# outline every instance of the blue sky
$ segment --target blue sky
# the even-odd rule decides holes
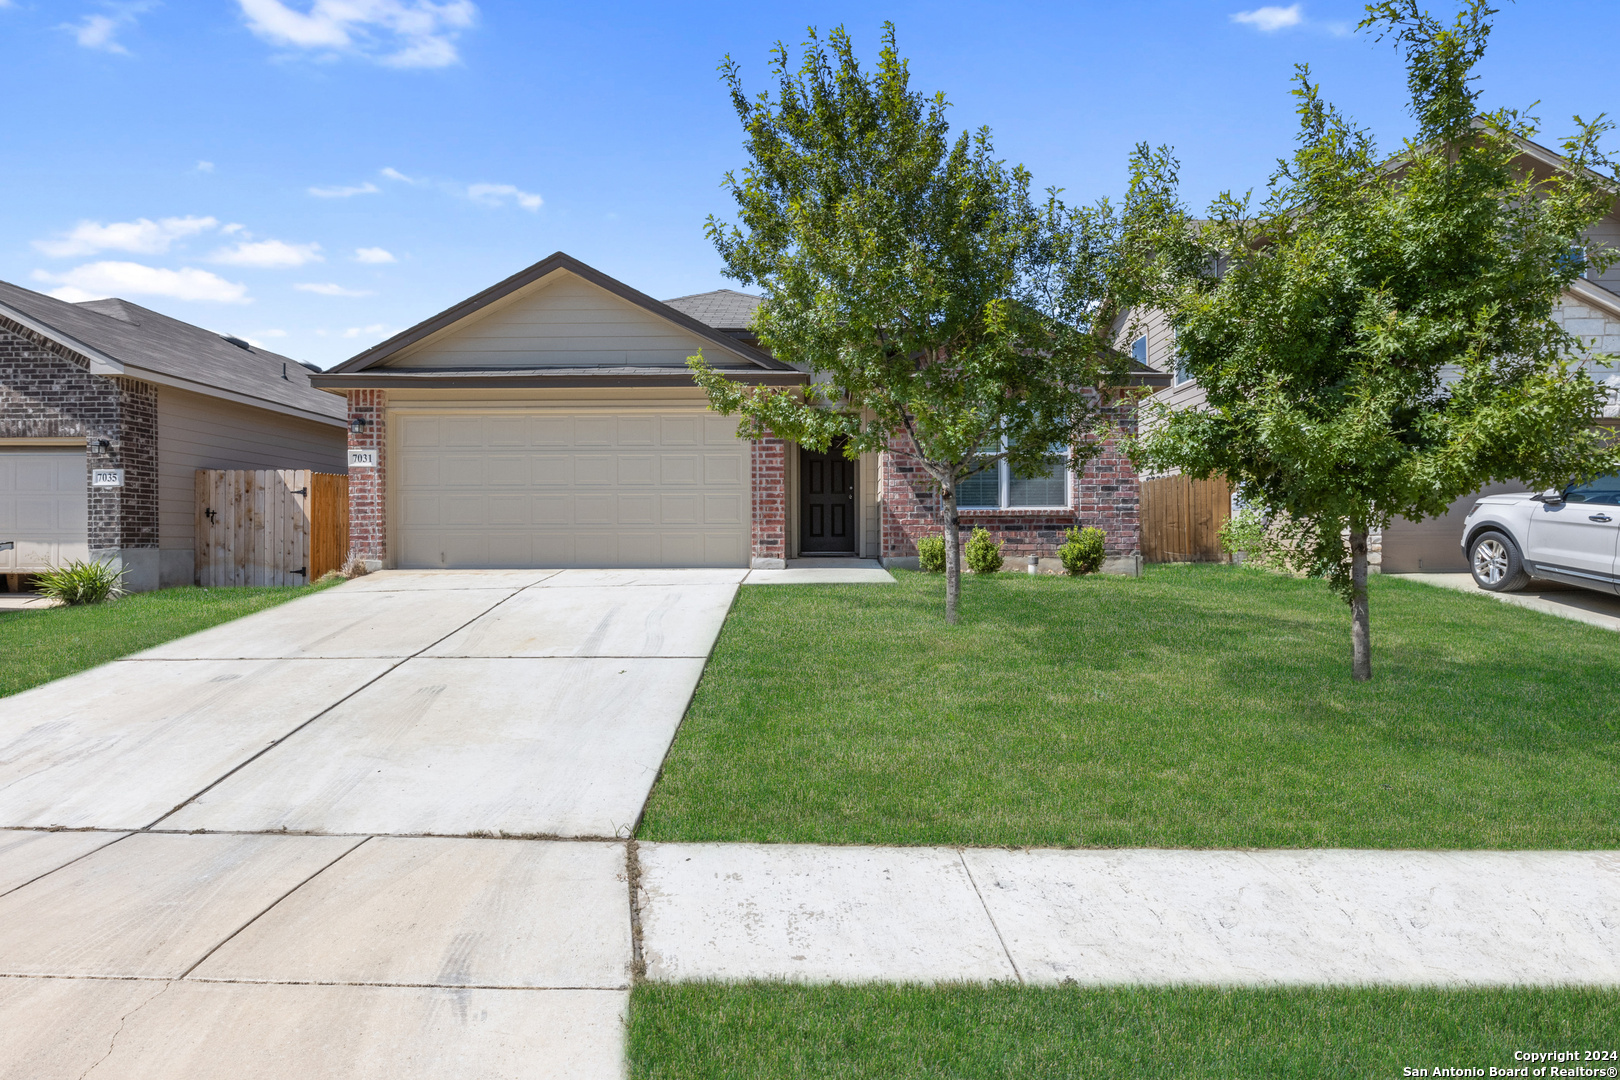
[[[730,52],[759,90],[774,41],[802,42],[806,25],[848,25],[864,57],[874,56],[881,20],[893,19],[918,89],[946,91],[957,126],[991,125],[1000,152],[1076,202],[1119,193],[1134,142],[1172,143],[1183,161],[1186,196],[1200,206],[1220,189],[1259,186],[1294,131],[1288,83],[1295,62],[1309,62],[1331,98],[1391,145],[1409,130],[1396,52],[1351,32],[1361,5],[1324,0],[1263,8],[1251,3],[891,4],[550,4],[468,0],[0,0],[0,94],[10,106],[0,205],[0,278],[74,299],[112,294],[327,367],[560,248],[660,299],[729,285],[701,229],[706,214],[728,212],[720,177],[742,163],[739,130],[715,67]],[[1548,142],[1567,131],[1570,113],[1620,112],[1612,69],[1620,3],[1535,0],[1504,5],[1482,73],[1486,105],[1539,105]]]

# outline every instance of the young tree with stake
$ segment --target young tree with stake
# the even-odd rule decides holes
[[[1106,288],[1116,255],[1117,218],[1107,204],[1072,211],[1050,190],[1042,201],[1032,196],[1030,173],[995,158],[988,128],[950,138],[945,97],[913,91],[890,24],[875,72],[862,71],[842,27],[821,42],[812,28],[797,69],[780,45],[771,63],[777,94],[747,97],[737,65],[728,58],[721,69],[745,131],[749,165],[725,180],[740,209],[735,224],[710,217],[707,231],[723,258],[727,275],[766,294],[753,323],[762,344],[780,358],[808,366],[815,378],[804,392],[739,386],[695,356],[688,364],[716,410],[741,416],[740,437],[783,437],[823,453],[839,439],[848,457],[881,450],[902,455],[924,471],[939,492],[947,556],[946,619],[957,621],[961,567],[957,490],[963,479],[1004,459],[1022,476],[1043,472],[1057,447],[1075,469],[1096,452],[1109,399],[1125,385],[1128,361],[1106,346],[1117,305]]]
[[[1137,149],[1124,229],[1146,303],[1167,313],[1182,362],[1208,394],[1206,407],[1152,416],[1138,458],[1200,478],[1223,474],[1252,503],[1291,529],[1306,570],[1326,578],[1352,608],[1352,678],[1371,678],[1367,536],[1398,516],[1413,520],[1444,514],[1452,502],[1490,482],[1518,479],[1546,485],[1612,471],[1620,464],[1594,428],[1605,396],[1573,358],[1581,347],[1553,318],[1562,293],[1586,266],[1606,267],[1614,255],[1597,247],[1572,255],[1612,203],[1614,163],[1598,146],[1610,123],[1575,119],[1575,133],[1562,144],[1568,167],[1550,174],[1524,167],[1524,143],[1537,133],[1534,118],[1510,109],[1479,115],[1472,71],[1484,53],[1493,11],[1483,0],[1471,0],[1450,26],[1428,15],[1415,0],[1370,4],[1360,28],[1391,38],[1404,51],[1415,134],[1392,160],[1378,156],[1372,137],[1326,103],[1303,65],[1297,73],[1298,149],[1275,172],[1262,205],[1223,193],[1204,222],[1193,221],[1176,199],[1176,163],[1167,150]]]

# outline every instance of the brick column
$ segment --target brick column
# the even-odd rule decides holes
[[[1121,438],[1134,435],[1136,428],[1136,403],[1127,399],[1112,408],[1118,432],[1103,441],[1101,452],[1087,463],[1086,467],[1074,480],[1073,500],[1079,524],[1103,529],[1106,536],[1105,547],[1106,555],[1111,558],[1127,558],[1139,555],[1141,546],[1140,505],[1140,479],[1120,447]]]
[[[751,442],[752,532],[751,566],[755,568],[779,568],[785,566],[787,523],[787,442],[775,437]]]
[[[379,569],[387,562],[386,513],[386,391],[379,389],[352,389],[346,390],[351,428],[348,437],[349,449],[367,449],[375,451],[376,465],[371,468],[358,467],[349,469],[349,557],[364,560],[370,569]],[[356,418],[365,421],[360,431],[353,430]]]

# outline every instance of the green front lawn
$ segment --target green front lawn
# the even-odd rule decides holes
[[[0,698],[317,591],[328,586],[299,587],[177,588],[134,594],[106,604],[77,607],[0,612]]]
[[[941,577],[901,572],[897,586],[775,586],[742,588],[645,812],[638,836],[647,840],[1041,846],[1465,848],[1620,848],[1620,635],[1482,598],[1393,579],[1373,580],[1374,681],[1360,686],[1349,681],[1348,610],[1320,584],[1238,567],[1154,566],[1143,579],[1003,576],[965,581],[962,624],[944,626]]]
[[[757,984],[642,984],[632,992],[628,1052],[634,1080],[772,1080],[802,1077],[967,1080],[1109,1077],[1175,1080],[1202,1078],[1392,1078],[1419,1069],[1517,1067],[1515,1051],[1620,1050],[1620,993],[1611,990],[1543,989],[1452,990],[1368,988],[1324,989],[920,987]],[[1614,1060],[1583,1063],[1609,1072]]]

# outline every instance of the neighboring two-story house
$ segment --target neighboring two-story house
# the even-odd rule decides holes
[[[1400,518],[1370,540],[1372,562],[1385,573],[1466,572],[1469,566],[1460,545],[1463,520],[1479,495],[1526,490],[1524,483],[1491,484],[1453,503],[1446,515],[1414,523]],[[1620,266],[1620,262],[1600,273],[1594,270],[1567,289],[1555,314],[1562,326],[1583,341],[1583,354],[1620,354]],[[1205,391],[1177,364],[1173,330],[1161,312],[1147,312],[1134,322],[1143,332],[1121,346],[1130,348],[1138,360],[1170,376],[1170,385],[1148,398],[1176,410],[1198,408],[1205,404]],[[1569,167],[1567,160],[1545,147],[1522,140],[1523,168],[1544,174]],[[1620,204],[1619,200],[1609,213],[1588,231],[1588,244],[1620,250]],[[1587,362],[1593,378],[1614,388],[1611,404],[1604,410],[1607,419],[1620,418],[1620,369]]]

